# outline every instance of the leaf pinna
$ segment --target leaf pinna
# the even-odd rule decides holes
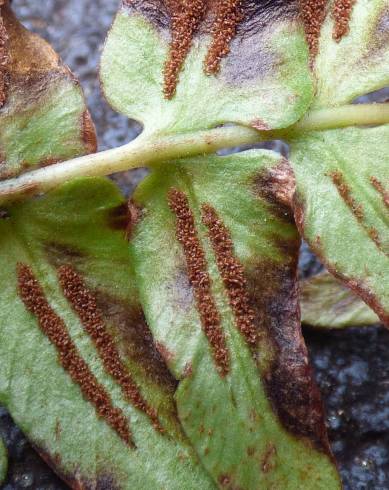
[[[102,87],[108,100],[115,109],[143,123],[147,132],[167,134],[209,128],[228,121],[268,130],[289,126],[299,119],[307,109],[312,99],[312,83],[308,65],[308,52],[299,18],[298,1],[286,2],[257,2],[164,0],[125,0],[119,10],[110,32],[102,55],[101,72]]]
[[[377,314],[383,323],[389,326],[389,276],[387,272],[389,264],[389,205],[387,197],[389,190],[389,161],[387,147],[389,139],[389,124],[376,127],[352,127],[336,130],[307,132],[296,137],[291,134],[291,163],[296,176],[297,187],[294,204],[297,225],[314,252],[320,257],[330,271],[356,292]],[[322,27],[314,72],[317,80],[317,88],[313,106],[328,107],[351,102],[356,98],[368,92],[372,92],[389,84],[389,40],[387,28],[388,4],[387,0],[377,0],[370,2],[361,0],[356,2],[335,2],[334,10],[347,18],[347,35],[340,39],[336,34],[336,15],[328,15]],[[352,69],[353,77],[348,76]]]
[[[51,165],[56,162],[96,151],[96,138],[92,121],[86,106],[82,91],[72,74],[49,45],[41,38],[25,29],[19,22],[12,11],[7,0],[0,8],[0,179],[12,177],[32,168]]]

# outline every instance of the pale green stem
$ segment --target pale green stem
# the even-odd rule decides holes
[[[157,138],[144,134],[132,142],[121,147],[94,154],[81,157],[71,160],[28,172],[16,178],[0,182],[0,203],[21,195],[35,195],[49,190],[65,182],[77,177],[105,176],[118,172],[140,167],[149,166],[165,161],[199,155],[209,154],[224,148],[254,144],[262,141],[295,137],[299,133],[339,128],[358,125],[375,125],[389,123],[389,104],[365,104],[344,106],[338,108],[318,110],[308,114],[300,121],[288,129],[276,131],[257,131],[253,129],[240,126],[232,126],[171,136],[161,136]]]
[[[243,127],[233,126],[173,136],[166,136],[155,139],[141,135],[135,140],[123,146],[102,152],[84,156],[31,171],[15,178],[0,182],[0,203],[21,195],[36,195],[54,188],[60,184],[78,177],[89,177],[104,176],[131,169],[148,166],[164,161],[197,155],[214,153],[219,149],[223,148],[256,143],[261,140],[261,136],[257,130]]]
[[[379,125],[389,123],[389,104],[380,104],[359,104],[343,106],[336,108],[317,110],[307,114],[300,122],[291,127],[292,132],[298,133],[302,132],[341,128],[352,126],[375,125]]]

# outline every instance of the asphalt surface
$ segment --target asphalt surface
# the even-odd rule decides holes
[[[319,385],[322,391],[327,410],[327,418],[332,446],[339,463],[346,490],[389,490],[389,333],[381,328],[353,329],[347,332],[327,333],[304,331]],[[116,147],[130,140],[138,134],[140,126],[113,112],[103,100],[96,74],[103,41],[117,6],[118,0],[14,0],[13,4],[19,16],[29,28],[39,33],[49,40],[81,81],[96,125],[101,149]],[[9,450],[10,464],[7,481],[2,490],[58,490],[66,488],[33,450],[5,410],[0,407],[0,434],[4,439]],[[117,176],[116,180],[128,196],[139,180],[145,173],[142,169]],[[308,275],[320,271],[320,265],[305,247],[301,259],[301,275]],[[285,151],[283,144],[276,144],[276,149]]]

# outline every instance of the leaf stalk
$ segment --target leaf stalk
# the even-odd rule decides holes
[[[294,125],[286,129],[270,131],[258,131],[251,128],[239,126],[228,126],[197,132],[165,136],[155,136],[144,133],[132,142],[120,147],[93,154],[80,157],[28,172],[18,177],[0,182],[0,203],[26,196],[36,195],[50,190],[65,182],[78,177],[87,177],[106,176],[115,173],[146,166],[150,167],[165,161],[194,156],[210,154],[222,149],[255,144],[261,142],[278,139],[287,140],[305,132],[317,131],[342,128],[352,126],[389,124],[389,104],[360,104],[313,111]]]

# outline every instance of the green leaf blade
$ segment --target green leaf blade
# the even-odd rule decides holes
[[[0,151],[1,155],[0,180],[16,176],[28,169],[49,165],[59,161],[96,151],[96,138],[93,123],[86,106],[82,90],[77,81],[69,70],[61,61],[58,56],[42,38],[30,32],[20,25],[7,2],[1,8],[0,12],[6,35],[5,45],[8,58],[2,69],[6,72],[7,89],[4,95],[5,100],[0,110]]]
[[[389,235],[388,204],[385,197],[389,187],[388,159],[385,150],[388,139],[388,125],[375,128],[351,128],[304,135],[301,139],[292,141],[292,152],[291,156],[297,181],[297,193],[295,203],[296,220],[301,232],[314,252],[319,256],[329,270],[363,298],[366,303],[373,309],[384,323],[389,324],[389,298],[388,294],[389,280],[387,273],[389,262]]]
[[[353,127],[353,121],[351,116],[348,128],[290,135],[291,161],[296,177],[297,186],[295,204],[296,221],[301,233],[329,271],[360,296],[375,312],[384,324],[389,324],[388,267],[389,241],[388,198],[389,180],[387,151],[388,125],[376,127]],[[353,2],[330,2],[326,17],[319,33],[318,53],[313,66],[317,87],[312,107],[328,109],[353,102],[355,98],[385,87],[389,84],[389,42],[387,25],[388,5],[386,0],[357,0]]]
[[[174,401],[176,382],[168,372],[155,347],[144,321],[134,285],[125,234],[126,216],[123,200],[115,186],[104,179],[87,179],[70,183],[38,200],[12,205],[7,210],[7,218],[0,221],[2,250],[10,250],[10,254],[2,253],[2,274],[7,283],[3,291],[0,327],[2,369],[0,376],[0,400],[7,408],[18,425],[60,476],[72,486],[79,488],[103,485],[126,489],[143,487],[161,489],[168,487],[178,489],[215,488],[189,445],[178,421]],[[156,411],[164,430],[163,434],[156,428],[148,415],[125,396],[125,380],[113,376],[105,364],[102,354],[65,291],[58,274],[61,266],[72,267],[83,280],[88,294],[95,298],[96,304],[88,303],[95,318],[103,317],[103,326],[112,342],[107,344],[119,358],[115,367],[130,374],[142,396]],[[38,281],[50,308],[60,320],[49,322],[48,329],[61,321],[77,352],[86,364],[85,377],[77,382],[70,374],[75,357],[64,353],[46,334],[39,314],[26,309],[26,295],[21,297],[16,275],[17,263],[28,266]],[[85,390],[86,378],[94,377],[101,390],[105,390],[113,407],[128,424],[134,446],[125,443],[103,414],[97,415],[98,411]],[[70,368],[66,368],[66,359],[71,359]]]
[[[353,3],[348,33],[338,42],[333,39],[334,25],[333,17],[328,14],[322,28],[319,43],[319,52],[315,62],[315,72],[318,80],[317,91],[313,104],[314,108],[334,107],[352,102],[355,98],[380,89],[389,85],[389,42],[387,25],[388,19],[388,5],[386,0],[358,0]]]
[[[133,205],[139,210],[139,221],[132,233],[131,249],[141,301],[157,344],[175,378],[180,380],[176,396],[179,418],[201,461],[220,487],[248,489],[273,486],[285,488],[338,488],[340,484],[330,456],[321,412],[319,395],[313,383],[299,324],[297,303],[296,270],[299,240],[287,206],[288,193],[294,191],[286,165],[277,155],[267,152],[248,152],[230,157],[210,157],[171,163],[154,171],[137,190]],[[223,346],[207,333],[211,298],[219,315],[212,314],[213,326],[221,328],[225,341]],[[188,208],[168,206],[172,188],[185,196]],[[214,349],[228,350],[228,367],[224,372],[215,360]],[[254,347],[244,334],[244,327],[253,325],[258,339]],[[272,202],[276,189],[284,197],[285,207],[282,211]],[[210,206],[216,211],[218,223],[203,213]],[[198,260],[200,245],[205,261]],[[225,229],[230,235],[233,246],[229,243]]]
[[[302,281],[300,285],[301,293],[301,303],[302,323],[316,328],[339,329],[350,327],[365,326],[375,325],[379,323],[379,319],[375,313],[357,296],[335,279],[331,274],[325,272],[311,278]]]
[[[171,101],[163,97],[164,67],[169,55],[172,20],[164,2],[155,0],[151,2],[123,2],[108,36],[102,57],[101,72],[102,87],[109,102],[116,110],[143,123],[147,132],[171,134],[209,128],[228,122],[233,122],[265,129],[285,127],[296,121],[307,109],[312,99],[312,83],[308,66],[308,55],[302,28],[298,19],[296,3],[290,6],[279,5],[258,8],[243,7],[244,20],[236,37],[231,43],[229,56],[222,60],[220,73],[215,76],[204,74],[204,61],[212,38],[207,27],[201,27],[195,36],[181,72],[176,92]]]

